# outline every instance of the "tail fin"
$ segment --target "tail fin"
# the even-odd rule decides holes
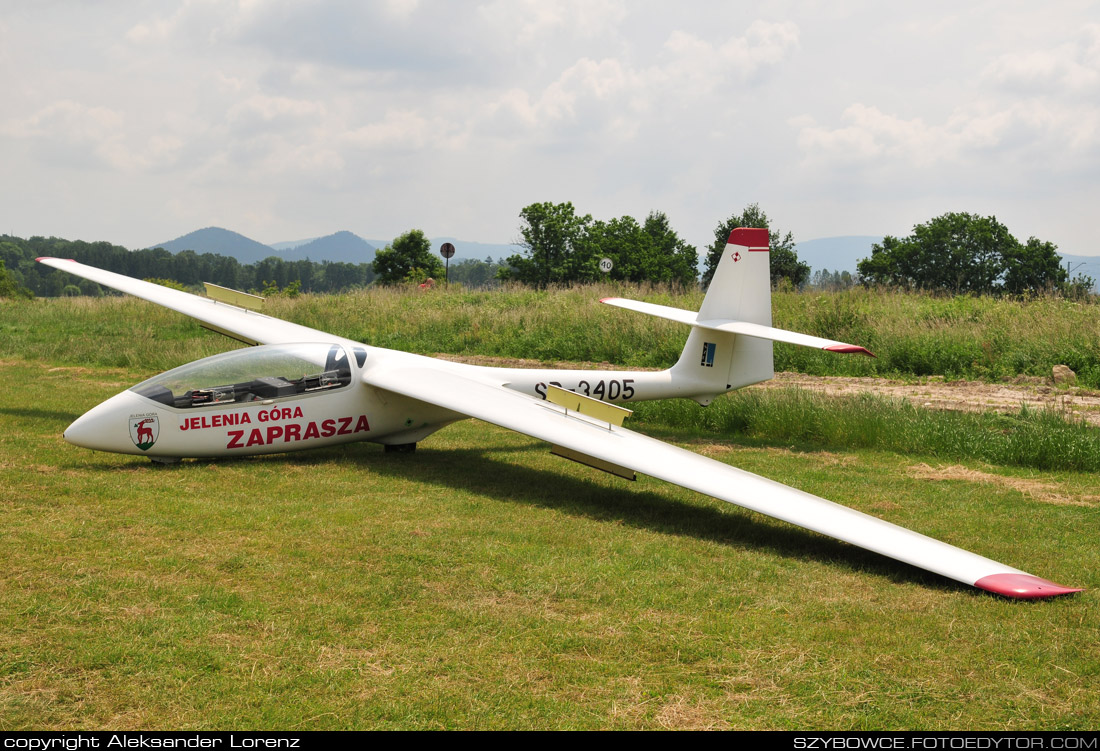
[[[805,334],[773,328],[771,324],[771,293],[769,239],[768,229],[736,228],[732,232],[698,313],[656,304],[618,298],[604,298],[602,302],[691,325],[692,329],[680,358],[670,371],[674,395],[691,398],[705,406],[718,394],[774,378],[773,340],[835,352],[874,355],[863,347]]]
[[[767,229],[751,228],[737,228],[732,231],[697,316],[697,321],[733,320],[771,327],[771,298],[769,234]],[[774,378],[772,341],[693,325],[680,359],[672,370],[673,379],[697,382],[700,390],[693,398],[701,404],[709,404],[717,394]]]

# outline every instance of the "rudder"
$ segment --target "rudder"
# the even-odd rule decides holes
[[[736,228],[731,233],[699,311],[697,321],[735,320],[771,326],[771,297],[769,235],[767,228]],[[705,406],[718,394],[770,379],[774,376],[772,341],[693,326],[682,354],[673,371],[674,380],[695,381],[698,385],[698,395],[691,397]]]

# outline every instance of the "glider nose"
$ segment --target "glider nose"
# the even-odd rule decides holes
[[[102,451],[137,454],[144,453],[137,441],[132,439],[129,423],[137,413],[148,411],[148,404],[132,393],[127,391],[117,395],[91,409],[71,424],[64,432],[64,439],[68,442],[81,447]],[[132,420],[145,419],[143,415]]]

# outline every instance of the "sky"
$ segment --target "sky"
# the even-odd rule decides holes
[[[42,235],[146,247],[206,226],[221,226],[270,244],[345,231],[384,240],[413,228],[470,241],[505,244],[519,238],[519,210],[533,202],[567,202],[598,219],[663,211],[682,238],[702,249],[712,241],[715,225],[754,202],[797,241],[843,235],[909,235],[913,226],[951,210],[996,216],[1019,239],[1036,236],[1071,254],[1100,255],[1095,218],[1100,201],[1100,2],[802,0],[649,2],[645,0],[154,0],[5,0],[0,24],[0,233]]]

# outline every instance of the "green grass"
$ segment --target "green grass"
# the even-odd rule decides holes
[[[1077,372],[1079,384],[1100,389],[1100,305],[1045,297],[1029,301],[967,297],[946,297],[855,289],[839,293],[775,293],[773,302],[775,326],[866,346],[876,353],[877,359],[837,354],[783,344],[776,344],[776,369],[823,375],[884,375],[907,378],[934,375],[956,378],[995,380],[1023,375],[1049,377],[1053,364],[1065,364]],[[405,289],[377,288],[346,295],[270,300],[271,314],[371,344],[429,354],[445,352],[558,361],[609,362],[629,367],[667,367],[682,351],[687,329],[682,325],[599,304],[600,297],[617,295],[695,310],[703,300],[700,292],[681,293],[626,285],[604,285],[537,292],[521,288],[487,292],[437,291],[427,294]],[[216,339],[195,337],[199,327],[170,312],[130,299],[58,298],[22,302],[0,301],[0,339],[6,350],[44,361],[62,358],[101,365],[147,367],[155,371],[217,350]],[[58,339],[57,330],[71,333],[73,340]]]
[[[673,436],[691,433],[697,436],[718,435],[744,442],[771,445],[797,445],[819,450],[863,448],[929,456],[944,460],[970,460],[1037,469],[1100,472],[1100,430],[1052,410],[1023,409],[1015,414],[928,411],[905,401],[868,394],[846,397],[832,397],[795,389],[766,391],[744,390],[721,397],[705,410],[684,399],[636,404],[634,424]]]
[[[62,442],[62,429],[84,410],[160,368],[225,346],[214,336],[157,338],[176,324],[143,305],[138,320],[83,322],[75,315],[55,329],[17,335],[44,353],[42,360],[4,355],[0,443],[0,729],[151,728],[831,728],[1088,729],[1100,722],[1100,621],[1095,590],[1100,585],[1095,473],[1063,470],[1038,473],[1010,459],[967,460],[974,477],[943,465],[947,455],[900,446],[868,447],[859,436],[862,423],[833,425],[845,411],[798,393],[764,397],[768,402],[638,414],[643,426],[695,450],[1063,583],[1089,587],[1083,595],[1032,604],[1001,599],[823,537],[648,478],[632,484],[551,456],[539,442],[474,422],[458,423],[431,437],[412,455],[387,454],[368,444],[238,461],[190,461],[164,469],[139,458],[89,452]],[[861,410],[881,441],[910,416],[905,408],[874,400]],[[88,365],[80,356],[93,348],[108,361],[116,344],[123,353],[119,363]],[[950,429],[988,441],[982,422],[961,421]],[[69,325],[82,329],[80,341],[64,342]],[[91,349],[90,326],[109,338]],[[751,444],[731,441],[728,424]],[[139,335],[114,338],[131,325]]]

